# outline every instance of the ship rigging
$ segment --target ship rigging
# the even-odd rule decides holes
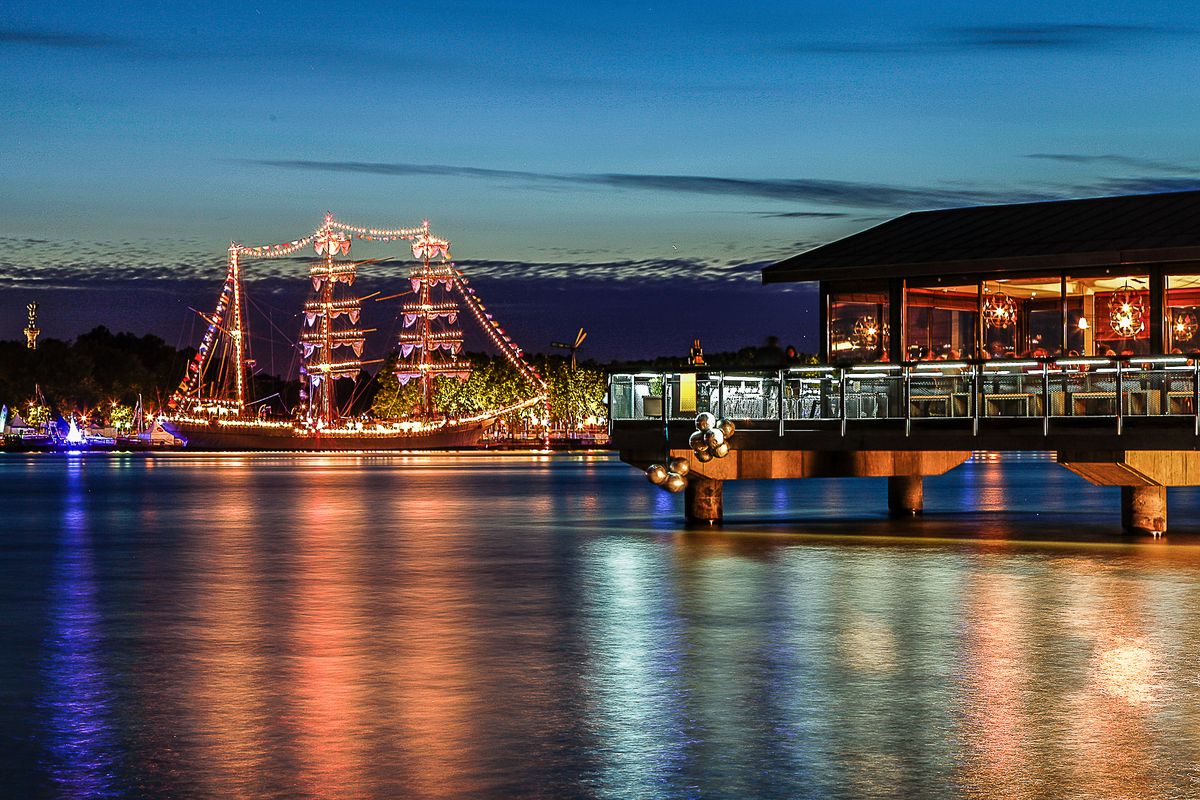
[[[170,401],[167,422],[202,446],[259,449],[377,449],[454,446],[476,443],[485,425],[498,416],[523,407],[545,403],[546,383],[491,314],[451,258],[449,242],[432,234],[427,220],[412,228],[379,229],[346,224],[327,214],[321,226],[308,236],[282,243],[254,246],[230,243],[225,280],[212,314],[200,314],[208,324],[196,352]],[[395,375],[403,385],[415,380],[421,385],[419,413],[401,420],[352,420],[338,404],[335,386],[338,380],[358,380],[365,367],[380,361],[363,359],[366,337],[376,329],[360,327],[363,299],[352,292],[358,267],[373,261],[353,262],[336,258],[348,254],[355,240],[408,243],[415,263],[407,276],[415,299],[402,305],[403,324]],[[294,256],[311,246],[317,257],[308,269],[312,290],[304,305],[299,342],[304,405],[288,420],[266,419],[248,400],[252,360],[242,270],[246,261]],[[468,379],[471,365],[460,358],[464,337],[459,321],[464,308],[505,359],[536,389],[533,397],[512,408],[491,409],[467,419],[446,417],[434,405],[434,382],[439,378]]]

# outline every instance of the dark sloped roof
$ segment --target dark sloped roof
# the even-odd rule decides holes
[[[991,271],[1009,271],[1200,259],[1200,191],[1180,192],[962,208],[911,213],[764,268],[763,282],[807,281],[846,278],[897,277]]]

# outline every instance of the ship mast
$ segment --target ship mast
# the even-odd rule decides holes
[[[435,417],[434,396],[434,381],[438,376],[454,377],[464,381],[470,374],[470,366],[457,358],[464,344],[461,328],[457,326],[459,306],[449,295],[455,284],[456,270],[450,260],[449,243],[430,235],[429,224],[426,219],[419,234],[413,238],[412,253],[419,263],[410,270],[409,279],[418,300],[403,305],[404,327],[413,329],[400,335],[401,358],[395,373],[402,385],[414,379],[419,380],[421,388],[421,414],[427,418]]]
[[[242,299],[243,288],[241,278],[239,253],[235,245],[231,245],[229,253],[229,266],[231,293],[231,327],[228,328],[234,351],[233,358],[235,397],[238,414],[246,408],[246,374],[247,361],[245,351],[246,336],[245,317]]]
[[[183,379],[168,404],[173,408],[202,404],[211,410],[220,409],[220,413],[240,414],[245,410],[248,381],[246,371],[252,363],[249,357],[240,262],[241,246],[231,242],[228,250],[226,278],[212,314],[197,313],[208,325],[195,355],[189,363]],[[216,373],[211,380],[206,381],[215,362]]]
[[[356,275],[357,263],[335,261],[337,253],[348,254],[351,244],[351,237],[334,228],[331,214],[327,215],[324,224],[313,240],[314,250],[324,258],[314,262],[310,269],[313,291],[304,308],[305,323],[299,340],[304,353],[304,371],[309,404],[308,423],[317,428],[335,425],[341,416],[337,401],[335,381],[344,378],[356,379],[363,364],[361,360],[366,334],[370,332],[357,327],[360,318],[361,298],[347,295],[337,285],[352,286]],[[348,359],[334,352],[340,348],[351,348],[354,358]]]

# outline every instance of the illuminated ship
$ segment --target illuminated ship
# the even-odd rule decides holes
[[[486,310],[460,270],[450,261],[449,242],[432,235],[427,221],[414,228],[378,229],[347,225],[327,214],[321,226],[308,236],[285,243],[260,246],[230,244],[225,282],[212,315],[200,314],[209,324],[162,421],[167,430],[187,441],[189,448],[221,450],[394,450],[459,448],[477,445],[486,427],[500,415],[545,401],[545,382]],[[338,404],[337,380],[358,380],[373,361],[362,360],[368,329],[359,327],[363,299],[350,293],[360,264],[336,258],[348,254],[354,240],[410,243],[415,263],[408,276],[414,300],[402,305],[404,331],[399,338],[400,357],[394,372],[401,384],[420,382],[421,407],[402,420],[352,417]],[[271,418],[254,410],[266,406],[248,399],[252,366],[242,271],[244,261],[292,256],[311,246],[317,257],[309,268],[312,290],[303,310],[302,331],[297,344],[302,352],[300,405],[288,419]],[[434,404],[434,382],[438,377],[466,380],[471,364],[459,358],[464,338],[458,322],[461,309],[457,297],[505,358],[535,387],[535,396],[511,408],[491,409],[465,418],[441,414]]]

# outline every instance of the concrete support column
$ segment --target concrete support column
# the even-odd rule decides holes
[[[1167,492],[1165,486],[1140,486],[1121,486],[1121,493],[1122,526],[1127,532],[1159,534],[1166,531],[1167,511]]]
[[[888,506],[890,514],[894,516],[910,516],[920,514],[923,509],[923,478],[919,475],[900,475],[888,477]]]
[[[688,478],[684,500],[685,520],[690,523],[699,522],[714,524],[721,522],[723,515],[723,481],[710,479],[693,473]]]

